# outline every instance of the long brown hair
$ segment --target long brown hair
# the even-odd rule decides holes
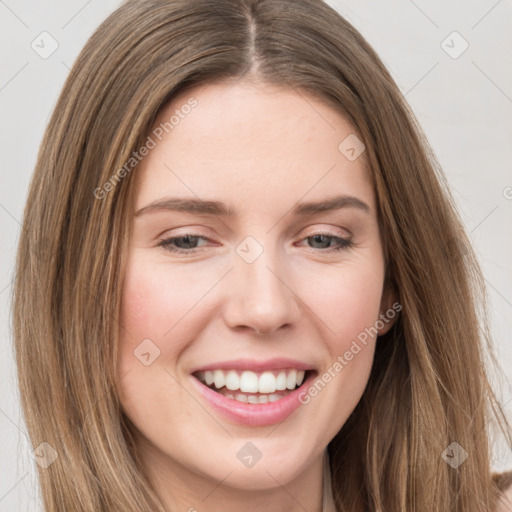
[[[304,91],[344,114],[366,146],[365,159],[376,190],[380,227],[387,263],[386,287],[393,290],[403,309],[393,328],[378,341],[373,368],[363,398],[329,446],[334,496],[338,511],[373,511],[488,512],[496,509],[498,489],[491,476],[488,422],[496,415],[505,433],[507,426],[486,374],[486,360],[494,361],[487,322],[483,278],[439,166],[400,91],[372,48],[346,20],[323,2],[310,0],[128,0],[96,30],[76,60],[52,115],[41,146],[26,205],[18,253],[13,308],[14,337],[23,412],[33,447],[47,442],[58,456],[47,468],[38,467],[44,503],[47,511],[165,511],[137,457],[129,421],[123,414],[116,392],[116,371],[119,307],[130,229],[134,171],[119,172],[145,142],[159,110],[178,93],[196,85],[229,80],[250,79]],[[441,454],[455,441],[469,454],[467,460],[455,469],[445,462]]]

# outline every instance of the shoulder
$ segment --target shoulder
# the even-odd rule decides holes
[[[493,474],[493,479],[502,493],[502,497],[497,512],[512,512],[512,470],[504,473]]]

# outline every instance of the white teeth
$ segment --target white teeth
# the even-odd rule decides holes
[[[265,371],[261,373],[257,373],[252,371],[228,370],[211,370],[197,373],[197,377],[204,383],[209,386],[214,385],[215,389],[220,389],[224,387],[228,390],[233,391],[239,390],[244,393],[252,393],[273,394],[277,391],[293,390],[298,386],[302,385],[305,375],[305,370],[287,369],[288,370],[270,371]],[[268,401],[272,401],[269,397]]]
[[[211,371],[206,371],[204,374],[205,381],[207,385],[209,385],[213,384],[214,380],[213,372]]]
[[[267,371],[262,374],[259,378],[259,393],[273,393],[276,389],[276,379],[272,372]]]
[[[291,390],[295,388],[296,386],[297,374],[296,370],[291,370],[287,377],[287,388]]]
[[[223,387],[225,384],[225,375],[223,371],[219,370],[215,370],[213,373],[215,387],[218,389]]]
[[[249,395],[239,394],[234,396],[230,393],[224,395],[225,397],[230,398],[243,403],[256,404],[263,404],[279,400],[287,395],[282,394],[277,394],[277,393],[261,395]]]
[[[281,371],[278,375],[276,379],[276,390],[285,390],[286,388],[287,379],[285,371]]]
[[[255,372],[249,371],[244,371],[241,376],[240,381],[240,389],[242,392],[253,393],[258,392],[259,388],[258,377]]]
[[[228,390],[236,390],[240,389],[240,379],[238,376],[237,372],[233,370],[232,370],[227,373],[225,380],[225,384]]]

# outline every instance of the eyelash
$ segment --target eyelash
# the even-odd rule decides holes
[[[337,241],[337,245],[333,248],[319,249],[312,248],[313,251],[317,251],[329,253],[334,252],[338,252],[343,250],[347,250],[353,247],[354,244],[351,238],[343,238],[327,233],[319,232],[304,238],[303,240],[312,239],[319,236],[325,237]],[[158,246],[162,247],[169,252],[177,254],[191,254],[198,248],[183,249],[174,247],[171,245],[174,241],[186,238],[210,240],[206,237],[201,235],[197,235],[186,233],[186,234],[161,240]]]

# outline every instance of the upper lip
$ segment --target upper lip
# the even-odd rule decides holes
[[[194,368],[191,370],[191,374],[199,371],[218,370],[248,370],[256,372],[285,369],[314,370],[314,367],[310,364],[288,358],[275,358],[271,359],[259,361],[252,359],[239,359],[226,361],[222,361],[211,363]]]

